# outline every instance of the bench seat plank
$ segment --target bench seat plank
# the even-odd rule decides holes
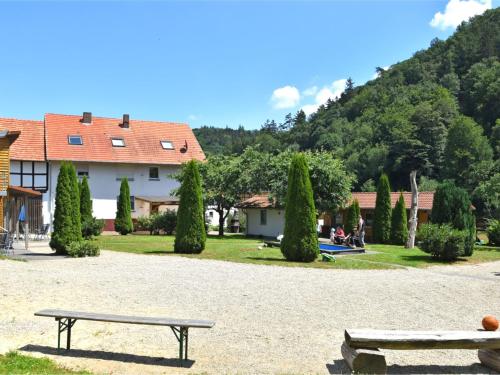
[[[165,326],[203,328],[212,328],[216,323],[212,321],[202,320],[177,319],[158,317],[148,317],[132,316],[108,314],[81,312],[52,309],[47,309],[36,312],[35,315],[38,316],[60,318],[65,318],[81,320],[85,320],[109,322],[120,323],[137,324],[150,325]]]
[[[426,349],[480,349],[484,348],[495,349],[500,349],[500,332],[474,331],[414,331],[382,330],[351,329],[353,330],[345,330],[345,340],[348,345],[353,348],[373,348],[403,350]]]

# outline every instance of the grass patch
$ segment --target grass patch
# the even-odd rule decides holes
[[[4,355],[0,355],[0,374],[4,374],[43,375],[72,375],[76,374],[81,375],[91,375],[91,373],[87,371],[73,371],[57,365],[55,362],[47,358],[39,358],[23,355],[16,352],[10,352]]]
[[[367,250],[377,251],[376,254],[343,255],[337,257],[337,262],[322,262],[320,257],[312,263],[289,262],[284,259],[279,248],[270,248],[264,247],[259,249],[262,245],[262,241],[258,239],[247,238],[236,235],[228,235],[223,237],[211,236],[207,237],[206,249],[200,254],[174,254],[191,258],[208,259],[257,264],[322,268],[351,269],[388,269],[402,267],[423,267],[442,264],[451,264],[436,260],[417,248],[409,250],[401,246],[389,245],[367,245]],[[174,255],[173,248],[174,236],[129,235],[127,236],[100,236],[97,240],[101,249],[142,254]],[[486,247],[482,246],[476,248],[472,257],[460,259],[452,264],[466,264],[500,260],[500,248]]]

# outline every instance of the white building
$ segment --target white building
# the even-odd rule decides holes
[[[259,236],[276,238],[278,235],[283,234],[285,222],[285,210],[282,208],[277,208],[269,198],[267,194],[253,196],[241,202],[237,206],[237,208],[246,215],[246,234],[252,236]]]
[[[43,210],[40,214],[44,223],[52,223],[55,206],[55,193],[60,165],[62,161],[72,161],[79,177],[87,176],[90,186],[94,216],[106,221],[105,230],[113,230],[116,211],[116,204],[122,178],[127,178],[130,186],[132,213],[133,218],[176,207],[178,200],[171,192],[179,185],[172,175],[178,172],[181,164],[192,159],[203,160],[205,156],[190,127],[186,124],[132,120],[125,114],[122,119],[95,117],[86,111],[83,116],[50,114],[46,114],[43,121],[32,121],[8,119],[0,119],[0,125],[10,130],[20,130],[21,134],[11,147],[10,155],[11,163],[10,185],[20,186],[42,192]]]

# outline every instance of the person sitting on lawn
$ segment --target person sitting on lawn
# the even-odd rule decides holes
[[[345,233],[341,225],[338,225],[335,234],[335,241],[337,244],[341,244],[344,242],[345,238]]]
[[[353,230],[346,236],[344,241],[346,246],[348,246],[352,248],[355,248],[356,246],[356,242],[357,238],[356,234],[354,230]]]
[[[335,241],[336,231],[334,227],[331,227],[330,234],[330,239],[331,243],[335,243]]]

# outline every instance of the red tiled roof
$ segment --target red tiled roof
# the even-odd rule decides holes
[[[44,132],[43,121],[23,120],[4,118],[0,118],[0,129],[7,129],[12,132],[15,131],[20,131],[20,135],[13,143],[10,147],[10,159],[15,160],[43,161],[45,160],[44,139]]]
[[[352,197],[349,204],[355,199],[357,199],[359,203],[360,209],[374,209],[376,200],[376,192],[352,192]],[[432,210],[433,200],[434,196],[434,192],[420,192],[418,199],[418,206],[420,210]],[[406,208],[409,209],[411,208],[411,192],[403,192],[404,199]],[[391,192],[391,204],[393,208],[399,198],[400,194],[399,192]]]
[[[235,206],[238,208],[273,208],[275,207],[274,202],[269,200],[269,194],[258,194],[260,195],[255,195],[242,201]]]
[[[124,163],[181,164],[192,159],[199,160],[204,160],[205,156],[191,128],[186,124],[135,120],[131,119],[129,128],[121,128],[122,119],[97,117],[93,116],[91,124],[86,125],[81,122],[81,115],[76,115],[45,114],[45,119],[47,154],[47,160],[61,160]],[[84,145],[68,145],[68,135],[81,135]],[[111,138],[123,138],[126,147],[112,147]],[[174,150],[164,150],[160,143],[161,139],[172,142]],[[187,143],[187,150],[183,153],[181,149]]]

